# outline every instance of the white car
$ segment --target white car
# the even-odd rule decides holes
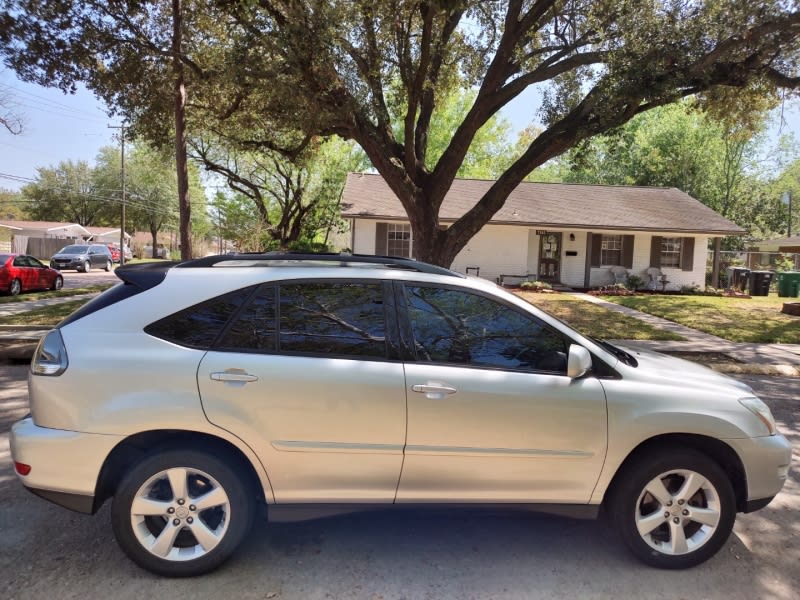
[[[627,547],[646,564],[667,568],[691,567],[709,558],[727,542],[736,514],[765,507],[784,485],[792,453],[767,407],[746,385],[680,359],[630,351],[585,336],[490,282],[410,260],[368,255],[216,255],[182,263],[147,263],[117,269],[121,282],[77,311],[42,339],[32,363],[30,381],[31,415],[12,427],[11,451],[19,480],[36,494],[74,510],[92,513],[113,496],[112,523],[119,545],[139,565],[161,575],[184,576],[205,573],[221,564],[248,534],[256,506],[265,502],[270,520],[303,519],[362,509],[444,505],[521,509],[593,518],[605,506]]]

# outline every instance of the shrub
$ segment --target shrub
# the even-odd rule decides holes
[[[519,287],[525,290],[535,292],[539,292],[552,289],[552,287],[549,283],[542,281],[533,281],[528,280],[522,281],[519,285]]]
[[[644,286],[644,279],[636,275],[628,275],[626,285],[627,288],[634,291]]]

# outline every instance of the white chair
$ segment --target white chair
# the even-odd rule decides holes
[[[621,266],[615,266],[608,269],[612,275],[615,284],[620,283],[625,284],[627,283],[628,273],[627,269]]]
[[[655,267],[651,267],[646,270],[646,274],[648,278],[648,282],[647,287],[655,291],[657,290],[662,281],[662,273],[660,268]]]

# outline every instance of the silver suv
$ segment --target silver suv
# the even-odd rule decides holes
[[[356,510],[442,504],[496,506],[594,518],[604,506],[627,547],[641,560],[656,567],[687,568],[708,559],[726,542],[737,514],[765,507],[783,486],[790,461],[790,444],[778,433],[770,410],[746,385],[691,363],[655,354],[638,353],[588,338],[490,282],[410,260],[369,255],[222,255],[181,263],[150,263],[117,269],[122,282],[74,313],[43,339],[31,364],[30,416],[13,425],[11,448],[18,477],[33,493],[72,509],[91,514],[113,496],[112,523],[119,545],[139,566],[167,576],[204,574],[222,563],[248,534],[257,504],[265,503],[271,520],[296,520]]]

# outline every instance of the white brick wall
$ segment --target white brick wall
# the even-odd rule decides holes
[[[537,273],[539,238],[533,228],[505,225],[486,225],[457,256],[452,265],[453,270],[464,273],[467,267],[480,267],[480,276],[494,281],[501,274]],[[587,232],[564,230],[562,234],[561,282],[569,286],[582,288],[584,284],[587,244]],[[708,236],[700,236],[695,239],[693,270],[662,269],[669,279],[668,290],[677,290],[683,285],[705,285],[705,271]],[[649,266],[652,232],[625,232],[634,235],[633,267],[629,272],[647,281],[646,270]],[[354,253],[375,254],[375,220],[355,219]],[[608,267],[591,268],[590,287],[597,287],[614,283]],[[620,234],[613,231],[593,231],[592,233]],[[566,256],[566,251],[575,251],[577,256]],[[575,240],[570,240],[570,234],[574,234]],[[342,239],[349,239],[346,234]]]

